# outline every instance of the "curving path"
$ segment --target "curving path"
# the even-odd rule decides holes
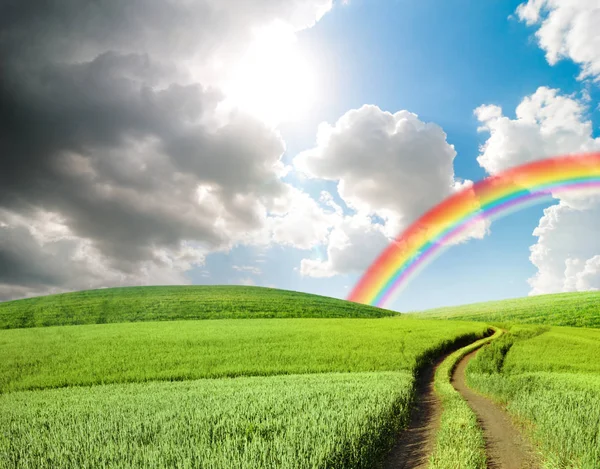
[[[434,379],[435,371],[448,355],[444,355],[422,371],[417,379],[416,388],[416,400],[413,407],[408,428],[403,430],[383,465],[383,469],[426,469],[434,446],[436,431],[439,425],[441,414],[441,403],[434,391]]]
[[[468,363],[475,355],[477,350],[466,355],[458,364],[452,376],[452,383],[454,387],[463,397],[477,416],[480,425],[483,430],[486,444],[486,451],[489,469],[534,469],[538,468],[531,446],[514,426],[509,416],[501,407],[482,395],[477,393],[467,386],[465,378],[465,371]]]

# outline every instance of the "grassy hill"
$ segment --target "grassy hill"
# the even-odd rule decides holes
[[[560,326],[589,327],[600,328],[600,291],[590,292],[566,293],[536,296],[521,298],[433,309],[417,313],[425,317],[435,319],[454,319],[500,323],[509,322],[532,324],[542,324]]]
[[[0,423],[0,468],[143,467],[209,467],[216,469],[294,468],[319,469],[328,467],[371,468],[377,465],[409,418],[417,369],[458,341],[474,340],[487,334],[486,323],[425,320],[399,316],[394,312],[314,295],[263,288],[222,286],[218,287],[157,287],[96,290],[0,303]],[[195,319],[224,318],[216,322]]]
[[[257,287],[235,286],[155,286],[151,287],[133,287],[93,290],[38,297],[0,303],[0,329],[25,328],[30,327],[152,321],[203,319],[274,318],[297,318],[342,317],[371,318],[398,315],[395,312],[333,298],[291,291]]]

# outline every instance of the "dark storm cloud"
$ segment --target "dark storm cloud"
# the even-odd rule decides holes
[[[95,239],[106,254],[123,259],[147,258],[150,244],[175,245],[182,238],[199,239],[214,247],[228,240],[213,228],[214,217],[213,208],[198,206],[194,196],[197,183],[215,184],[222,192],[224,207],[237,210],[230,200],[237,194],[267,195],[269,191],[277,193],[277,183],[268,164],[276,162],[283,149],[278,138],[261,125],[249,119],[237,118],[215,132],[196,122],[207,113],[213,113],[220,95],[197,85],[173,85],[157,92],[136,78],[146,73],[151,80],[154,70],[149,60],[140,56],[104,54],[91,62],[73,65],[46,65],[25,77],[9,76],[0,89],[0,152],[3,156],[0,178],[0,203],[7,208],[22,208],[24,203],[61,212],[78,235]],[[137,150],[130,142],[153,142]],[[256,220],[248,219],[247,229],[257,228]]]
[[[46,254],[41,250],[39,245],[33,238],[28,230],[24,227],[11,228],[7,227],[0,227],[0,283],[22,285],[48,285],[55,286],[67,280],[66,269],[62,272],[56,269],[52,257]]]
[[[299,29],[312,25],[317,15],[325,12],[331,5],[331,0],[256,0],[250,1],[228,0],[1,0],[0,5],[0,41],[6,45],[6,50],[14,53],[63,60],[88,60],[108,50],[123,52],[149,52],[155,57],[177,59],[193,57],[203,60],[216,56],[227,57],[238,52],[239,46],[251,38],[253,29],[276,20],[282,20]]]
[[[254,119],[241,114],[218,116],[217,107],[224,96],[216,89],[191,82],[178,63],[179,59],[196,58],[200,66],[220,51],[231,51],[248,38],[252,27],[263,18],[298,18],[297,2],[266,0],[260,2],[116,1],[0,1],[0,209],[28,218],[39,211],[59,214],[71,235],[90,242],[110,268],[133,274],[142,262],[157,261],[157,250],[169,249],[176,253],[187,239],[195,241],[207,249],[220,249],[235,241],[238,234],[260,229],[269,200],[281,194],[282,186],[275,169],[284,146],[278,135]],[[0,284],[26,285],[31,284],[59,285],[72,281],[58,269],[48,268],[51,259],[69,262],[74,243],[66,243],[60,254],[32,247],[41,244],[19,228],[6,225],[0,243]],[[199,203],[197,187],[209,187],[211,196]],[[304,2],[313,6],[325,2]]]

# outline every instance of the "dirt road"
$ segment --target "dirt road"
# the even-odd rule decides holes
[[[484,436],[486,443],[486,452],[488,459],[488,469],[534,469],[538,467],[535,461],[531,447],[514,426],[506,412],[500,407],[487,398],[475,392],[465,384],[465,370],[468,363],[475,355],[477,351],[467,355],[460,361],[453,374],[452,383],[455,388],[465,399],[478,418],[479,423],[484,432]]]
[[[417,379],[416,401],[411,413],[411,418],[408,428],[402,432],[394,447],[388,456],[383,466],[384,469],[426,469],[435,441],[435,434],[439,424],[441,413],[441,407],[439,399],[434,392],[434,374],[437,367],[447,356],[439,358],[433,365],[426,368]]]

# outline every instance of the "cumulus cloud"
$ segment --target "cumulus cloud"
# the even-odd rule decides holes
[[[567,284],[567,288],[578,291],[600,290],[600,255],[596,255],[585,262],[582,269],[575,274],[575,279],[574,286]]]
[[[256,29],[280,20],[296,31],[312,25],[332,6],[331,0],[261,0],[249,3],[218,0],[159,2],[132,2],[52,1],[41,4],[27,0],[0,4],[0,60],[3,66],[0,87],[0,196],[1,224],[0,251],[4,269],[0,279],[0,289],[4,298],[26,295],[48,289],[74,289],[126,284],[188,282],[182,272],[203,263],[205,254],[266,237],[273,200],[286,195],[286,186],[280,179],[286,171],[280,161],[285,146],[277,132],[247,114],[222,108],[225,98],[218,84],[241,55]],[[45,242],[49,226],[61,226],[61,237]]]
[[[517,8],[516,12],[519,19],[529,25],[539,26],[536,35],[540,46],[546,53],[547,61],[552,65],[564,58],[570,59],[581,66],[580,79],[591,77],[597,81],[600,77],[600,34],[598,30],[598,24],[600,24],[600,5],[597,0],[529,0]]]
[[[589,151],[600,148],[600,138],[592,138],[593,129],[591,121],[586,119],[587,107],[584,102],[573,97],[561,95],[558,90],[540,86],[532,95],[525,97],[516,109],[516,118],[512,119],[504,115],[502,109],[495,105],[482,105],[475,110],[475,115],[481,124],[479,131],[491,133],[489,137],[480,149],[481,153],[477,160],[488,173],[493,174],[515,166],[546,157]]]
[[[295,160],[295,167],[309,176],[338,182],[338,192],[346,204],[357,211],[378,215],[387,220],[394,220],[396,226],[405,225],[443,198],[451,193],[454,183],[453,161],[456,155],[455,148],[446,141],[446,135],[437,124],[421,122],[416,115],[407,111],[400,111],[394,114],[383,111],[376,106],[366,106],[347,112],[332,126],[326,123],[320,125],[317,136],[317,146],[299,154]]]
[[[438,125],[421,121],[417,115],[404,110],[392,114],[372,105],[367,105],[347,112],[333,126],[325,122],[319,126],[316,146],[295,156],[294,164],[297,170],[313,178],[335,181],[341,200],[356,214],[336,219],[327,243],[327,259],[304,259],[301,264],[301,272],[306,275],[321,277],[364,270],[396,235],[429,209],[455,191],[469,186],[470,182],[455,180],[453,163],[456,153],[453,146],[447,142],[446,135]],[[487,225],[483,223],[465,235],[462,240],[475,236],[480,237],[486,233]]]
[[[600,238],[598,234],[600,230],[600,203],[593,208],[581,209],[573,208],[567,203],[561,202],[544,210],[544,214],[533,234],[538,237],[537,243],[531,247],[530,261],[537,267],[538,271],[529,281],[532,288],[531,294],[538,294],[573,291],[582,291],[600,288]]]
[[[280,206],[280,213],[273,213],[268,222],[272,235],[271,239],[277,243],[294,247],[300,249],[309,249],[326,241],[332,227],[341,214],[341,209],[331,199],[331,195],[325,191],[321,196],[321,204],[307,194],[298,189],[287,185],[287,192],[282,198],[278,199]]]
[[[134,269],[115,268],[108,257],[98,250],[90,240],[73,235],[70,229],[57,214],[39,211],[26,217],[6,211],[0,211],[0,300],[43,294],[57,293],[74,289],[85,289],[115,285],[179,284],[187,282],[181,273],[204,261],[203,251],[183,242],[174,249],[155,249],[152,260],[140,261]]]
[[[524,98],[517,108],[515,119],[507,118],[498,106],[487,105],[476,108],[475,113],[482,125],[480,129],[491,134],[482,147],[478,162],[491,174],[525,163],[551,156],[573,154],[600,149],[600,138],[594,138],[592,122],[585,117],[588,111],[586,99],[579,100],[572,96],[561,95],[558,90],[541,86],[535,93]],[[563,194],[555,196],[561,203],[546,209],[533,235],[538,237],[537,243],[531,247],[530,259],[539,271],[529,280],[532,294],[538,294],[591,289],[595,288],[597,259],[600,249],[598,233],[600,229],[600,193],[587,191]]]
[[[380,224],[373,223],[371,218],[363,215],[354,215],[340,219],[329,235],[326,258],[306,258],[301,260],[300,271],[302,275],[314,277],[331,277],[335,275],[364,270],[391,241],[384,232],[384,227]]]

